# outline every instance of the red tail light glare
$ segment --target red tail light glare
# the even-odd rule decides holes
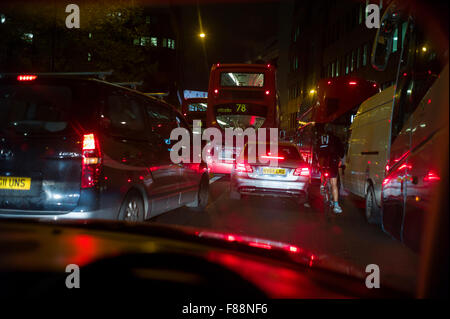
[[[270,93],[269,89],[268,91],[267,89],[265,92],[266,95],[269,95]]]
[[[17,80],[20,81],[32,81],[36,79],[38,77],[35,75],[19,75],[18,77],[17,75]]]
[[[389,183],[391,181],[389,180],[391,179],[387,178],[383,180],[382,184],[383,186]]]
[[[220,90],[216,89],[214,90],[214,94],[216,94],[217,95],[219,91]]]
[[[331,83],[331,81],[329,81],[326,83],[330,85]]]
[[[351,81],[350,80],[349,85],[357,85],[357,82],[355,81]]]
[[[299,252],[299,248],[294,246],[289,246],[289,251],[295,253]]]
[[[228,235],[226,238],[226,240],[231,242],[236,240],[235,236],[232,235]]]
[[[251,242],[247,245],[254,247],[256,247],[266,249],[271,249],[272,247],[271,245],[262,243],[255,242]]]
[[[424,178],[424,181],[428,182],[431,181],[436,181],[440,180],[440,177],[435,173],[430,171]]]
[[[219,67],[220,67],[220,63],[217,63],[216,66]]]
[[[330,175],[328,173],[324,173],[324,176],[327,177]]]
[[[305,167],[301,168],[297,168],[294,172],[294,176],[310,176],[310,172],[309,168]]]
[[[269,64],[267,64],[267,68],[270,68],[272,66]]]

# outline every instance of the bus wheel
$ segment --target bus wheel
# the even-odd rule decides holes
[[[374,190],[372,185],[369,185],[366,192],[365,199],[365,216],[368,223],[373,224],[377,224],[377,225],[381,224],[381,218],[380,209],[375,200]]]

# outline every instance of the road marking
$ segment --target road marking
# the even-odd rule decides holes
[[[216,181],[223,177],[224,176],[219,176],[221,175],[217,176],[216,176],[210,179],[209,182],[211,184]]]

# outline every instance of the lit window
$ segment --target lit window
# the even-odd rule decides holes
[[[336,77],[340,76],[339,75],[339,67],[340,67],[339,63],[339,59],[337,59],[336,62]]]
[[[24,33],[21,38],[23,38],[21,39],[29,43],[32,43],[33,39],[33,37],[34,37],[32,33]]]
[[[392,46],[392,52],[396,52],[398,48],[398,28],[395,28],[393,37]]]
[[[157,47],[157,38],[155,37],[151,37],[151,41],[150,39],[151,46],[156,47]]]
[[[140,38],[136,38],[133,40],[133,44],[135,45],[139,45],[140,43]]]
[[[335,63],[333,62],[331,66],[331,76],[334,77],[335,75]]]
[[[93,54],[89,53],[88,52],[87,57],[88,62],[90,62],[92,59],[92,55]]]
[[[92,33],[89,33],[88,36],[91,40],[92,37]]]
[[[148,46],[150,43],[150,37],[141,37],[140,40],[140,45],[143,46]]]
[[[4,14],[0,14],[0,22],[1,24],[5,23],[6,19],[6,16]]]
[[[168,48],[173,49],[175,49],[175,40],[171,39],[168,39]]]
[[[167,40],[168,39],[164,38],[162,40],[162,45],[163,47],[167,47]]]

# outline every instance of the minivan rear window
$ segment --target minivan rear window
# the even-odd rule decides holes
[[[0,86],[0,130],[11,129],[19,133],[29,133],[50,134],[59,133],[65,130],[68,126],[69,112],[72,102],[72,90],[68,87],[62,86],[40,85],[10,85]]]

